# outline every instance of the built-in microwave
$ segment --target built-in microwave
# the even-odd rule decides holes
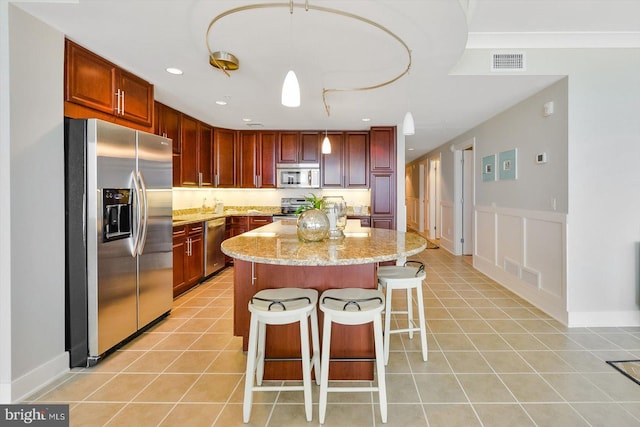
[[[315,163],[311,163],[307,164],[276,164],[277,180],[277,188],[320,188],[320,173],[319,164]]]

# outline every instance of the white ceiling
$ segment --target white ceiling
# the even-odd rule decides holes
[[[209,65],[205,35],[211,20],[223,12],[243,5],[273,3],[265,0],[208,1],[200,0],[60,0],[51,2],[19,1],[13,3],[64,33],[73,40],[154,84],[156,99],[195,117],[220,127],[247,129],[246,118],[262,125],[261,129],[368,129],[371,125],[398,125],[409,108],[415,119],[416,135],[406,137],[406,161],[414,159],[511,106],[557,80],[559,76],[506,75],[494,76],[457,76],[449,74],[466,48],[563,47],[561,40],[568,46],[588,47],[611,38],[637,43],[640,33],[640,0],[309,0],[311,5],[338,9],[358,15],[382,25],[402,39],[412,51],[412,66],[409,75],[379,89],[327,94],[332,114],[327,117],[322,100],[322,89],[370,86],[392,79],[405,69],[409,57],[402,45],[387,34],[359,21],[314,10],[296,9],[290,15],[287,1],[281,1],[282,7],[247,11],[226,16],[213,25],[209,40],[212,50],[230,51],[240,59],[240,68],[228,77]],[[301,85],[302,106],[294,109],[280,106],[280,90],[286,71],[291,68],[295,70]],[[180,67],[185,73],[176,77],[165,72],[166,67]],[[228,100],[225,107],[216,104],[216,100]]]

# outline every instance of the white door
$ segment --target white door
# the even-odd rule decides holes
[[[463,150],[462,185],[462,255],[473,255],[473,202],[474,198],[473,191],[473,152],[471,149]]]

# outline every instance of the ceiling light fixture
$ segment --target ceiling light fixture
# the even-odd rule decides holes
[[[297,77],[293,70],[289,70],[287,74],[283,83],[281,97],[281,101],[282,105],[289,107],[300,107],[300,89]]]
[[[215,52],[210,52],[209,58],[209,62],[212,66],[222,70],[225,74],[229,75],[227,70],[232,71],[239,69],[239,61],[237,57],[230,53],[222,51],[217,51]]]
[[[222,106],[228,105],[227,104],[227,102],[222,100],[219,100],[215,101],[216,104]]]
[[[327,132],[325,129],[325,136],[322,143],[321,150],[322,154],[331,154],[331,143],[328,137]]]
[[[182,75],[183,73],[184,72],[180,69],[172,67],[168,67],[167,69],[166,67],[166,71],[171,74],[178,75]]]
[[[221,60],[216,59],[217,54],[226,53],[234,58],[236,57],[226,52],[213,52],[209,43],[210,34],[215,23],[221,19],[232,14],[246,11],[259,9],[288,7],[292,15],[294,8],[303,8],[307,11],[312,10],[341,16],[353,19],[369,25],[386,33],[400,43],[407,53],[407,64],[404,70],[391,79],[378,84],[368,86],[347,88],[323,88],[322,93],[322,98],[326,113],[330,115],[331,110],[327,100],[327,95],[334,92],[353,91],[360,91],[376,89],[393,83],[408,73],[411,66],[411,52],[408,46],[402,39],[385,27],[373,21],[355,14],[336,9],[319,6],[313,6],[309,4],[309,0],[305,0],[304,4],[297,4],[291,0],[287,3],[272,3],[252,4],[239,7],[228,10],[216,16],[210,23],[206,32],[206,43],[209,54],[209,62],[215,67],[219,69],[229,77],[230,75],[227,69],[232,69],[220,66]],[[292,70],[286,75],[294,74]]]
[[[415,133],[415,125],[413,117],[411,112],[409,110],[405,115],[403,122],[403,134],[406,135],[414,135]]]

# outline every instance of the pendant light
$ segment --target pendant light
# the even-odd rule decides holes
[[[331,154],[331,144],[327,134],[327,132],[325,129],[325,136],[322,143],[321,150],[322,154]]]
[[[411,112],[409,110],[405,115],[403,122],[403,134],[406,135],[414,135],[415,133],[415,126],[413,117]]]
[[[282,88],[281,101],[282,105],[289,107],[300,107],[300,89],[297,77],[293,70],[289,70],[285,78]]]

